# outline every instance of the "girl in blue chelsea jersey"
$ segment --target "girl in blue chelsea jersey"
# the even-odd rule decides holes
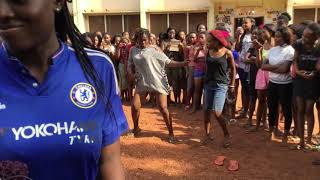
[[[115,180],[124,179],[124,174],[120,160],[120,149],[119,136],[128,129],[128,124],[122,108],[114,67],[109,57],[90,46],[88,42],[82,37],[72,20],[67,5],[72,0],[0,0],[0,37],[2,41],[0,48],[0,179],[15,179],[19,177],[36,180],[79,180],[110,179]],[[68,37],[71,42],[71,46],[65,44]]]

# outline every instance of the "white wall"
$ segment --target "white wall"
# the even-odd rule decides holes
[[[258,14],[266,17],[266,19],[273,19],[270,15],[264,13],[267,11],[283,11],[287,10],[291,14],[293,14],[293,8],[296,7],[311,6],[309,7],[320,6],[320,0],[73,0],[73,12],[76,24],[78,25],[81,31],[86,31],[88,24],[86,19],[87,15],[94,14],[105,14],[128,13],[132,12],[136,13],[140,13],[141,20],[141,24],[143,27],[147,27],[148,18],[146,14],[154,12],[164,12],[197,11],[208,11],[208,22],[209,28],[213,28],[214,21],[220,6],[225,7],[231,7],[235,9],[245,9],[255,8]],[[255,7],[249,5],[256,5],[261,6],[263,3],[263,7]],[[234,12],[239,14],[239,11]],[[244,7],[249,6],[251,7]]]
[[[187,11],[208,10],[210,6],[210,0],[144,0],[144,7],[147,12],[155,12],[160,11],[158,12],[169,11]]]
[[[77,0],[80,1],[79,6],[80,11],[84,13],[85,10],[86,12],[87,13],[112,13],[117,12],[115,13],[126,12],[139,12],[140,10],[140,0]]]
[[[294,7],[295,6],[320,6],[320,0],[293,0]]]

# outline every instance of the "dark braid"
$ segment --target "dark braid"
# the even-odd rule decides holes
[[[102,99],[104,104],[106,105],[106,109],[110,109],[113,118],[116,118],[112,110],[112,105],[110,102],[110,97],[107,97],[105,90],[105,85],[103,81],[99,76],[85,49],[88,48],[99,51],[103,53],[105,52],[99,49],[98,49],[88,42],[85,37],[81,34],[79,30],[74,23],[71,17],[67,4],[68,2],[72,2],[72,0],[66,0],[62,8],[61,12],[56,13],[55,18],[55,22],[56,32],[59,39],[66,42],[67,38],[68,37],[72,43],[72,47],[74,48],[77,58],[86,78],[88,82],[93,84],[93,85],[97,90],[98,97]]]
[[[143,28],[140,28],[136,29],[136,31],[134,37],[134,41],[137,42],[137,39],[143,37],[145,35],[148,37],[150,37],[150,31],[147,29]]]

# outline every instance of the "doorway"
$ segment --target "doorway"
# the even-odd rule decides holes
[[[235,30],[234,32],[236,32],[236,30],[237,27],[242,26],[243,22],[243,19],[245,18],[235,18],[234,24],[235,24],[234,30]],[[259,28],[259,26],[264,24],[264,17],[253,17],[255,20],[257,28],[258,26]]]

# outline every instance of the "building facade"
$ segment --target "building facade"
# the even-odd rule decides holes
[[[72,11],[76,25],[78,26],[81,32],[93,32],[97,31],[108,32],[114,35],[126,31],[132,32],[138,27],[142,27],[150,29],[153,33],[157,34],[165,31],[169,26],[187,32],[195,31],[198,23],[206,24],[210,30],[217,26],[225,26],[231,32],[242,23],[242,18],[250,16],[255,18],[257,24],[275,23],[278,14],[285,11],[289,12],[293,18],[293,22],[301,22],[305,20],[320,20],[320,0],[115,0],[73,0],[72,7]]]

